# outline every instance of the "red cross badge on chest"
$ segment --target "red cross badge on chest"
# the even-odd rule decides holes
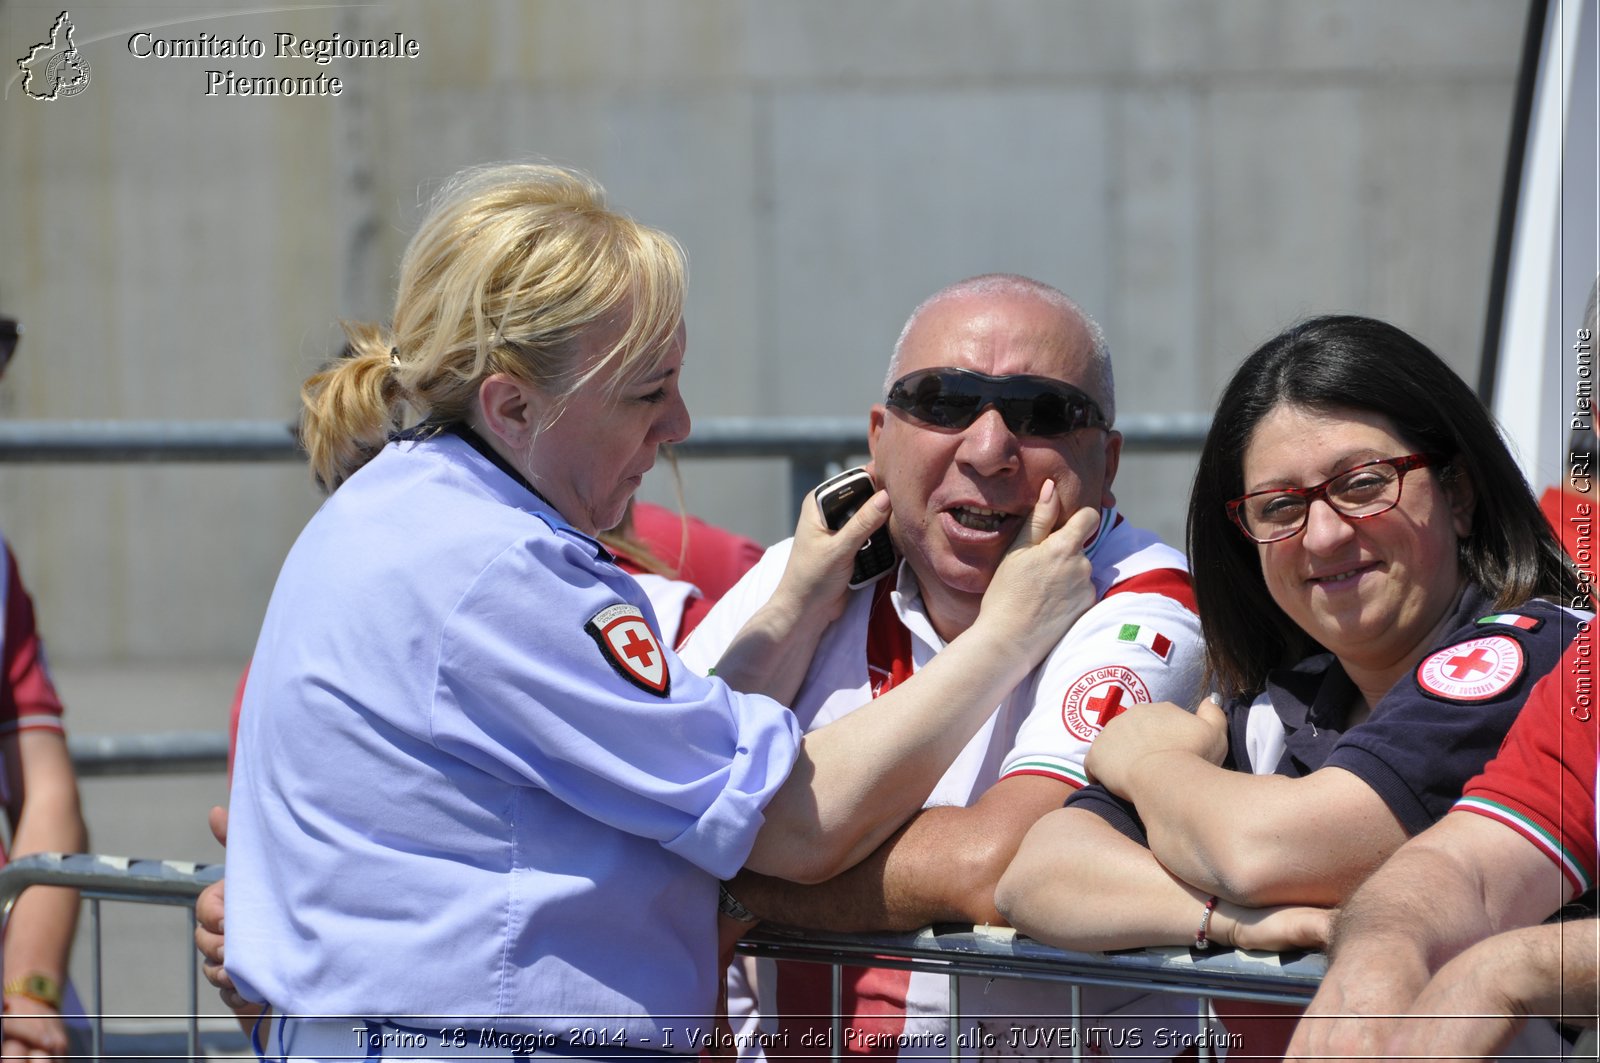
[[[616,672],[633,684],[657,696],[666,697],[670,689],[670,675],[665,654],[640,609],[632,605],[616,604],[597,613],[585,624],[585,629],[596,642],[607,661]]]
[[[1063,701],[1062,720],[1070,734],[1082,741],[1091,741],[1105,724],[1135,704],[1150,701],[1148,689],[1134,670],[1118,665],[1111,665],[1091,670],[1070,684]]]
[[[1415,678],[1423,692],[1435,698],[1456,702],[1479,702],[1493,699],[1508,690],[1520,677],[1526,666],[1525,655],[1519,643],[1508,636],[1496,635],[1468,640],[1430,654],[1418,667]]]

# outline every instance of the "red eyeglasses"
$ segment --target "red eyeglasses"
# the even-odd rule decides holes
[[[1435,459],[1420,453],[1363,463],[1309,488],[1276,488],[1250,493],[1225,503],[1228,515],[1246,537],[1259,544],[1275,542],[1297,535],[1306,524],[1311,504],[1320,498],[1345,519],[1358,520],[1380,515],[1399,503],[1404,475],[1412,470],[1437,464]]]

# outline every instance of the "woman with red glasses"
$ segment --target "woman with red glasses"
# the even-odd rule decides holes
[[[1481,401],[1433,352],[1398,328],[1357,316],[1307,320],[1272,339],[1246,359],[1225,390],[1201,455],[1189,507],[1188,544],[1213,696],[1195,712],[1170,704],[1135,707],[1107,725],[1087,755],[1093,784],[1034,826],[998,889],[997,903],[1020,930],[1061,947],[1090,950],[1178,944],[1276,949],[1324,944],[1329,913],[1400,844],[1438,819],[1496,750],[1534,682],[1554,666],[1585,614],[1580,584]]]

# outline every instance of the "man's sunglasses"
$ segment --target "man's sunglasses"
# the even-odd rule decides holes
[[[986,407],[996,408],[1010,431],[1019,436],[1050,438],[1064,436],[1080,428],[1107,428],[1107,419],[1093,399],[1082,390],[1060,380],[1036,375],[1012,375],[994,376],[958,368],[930,368],[905,375],[892,385],[885,404],[935,428],[962,430],[974,422]]]

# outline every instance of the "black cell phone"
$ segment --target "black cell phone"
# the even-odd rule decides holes
[[[814,494],[826,526],[838,530],[876,491],[875,482],[864,467],[855,467],[831,477],[816,488]],[[893,571],[898,561],[886,525],[873,533],[859,551],[848,586],[854,590],[872,583]]]

